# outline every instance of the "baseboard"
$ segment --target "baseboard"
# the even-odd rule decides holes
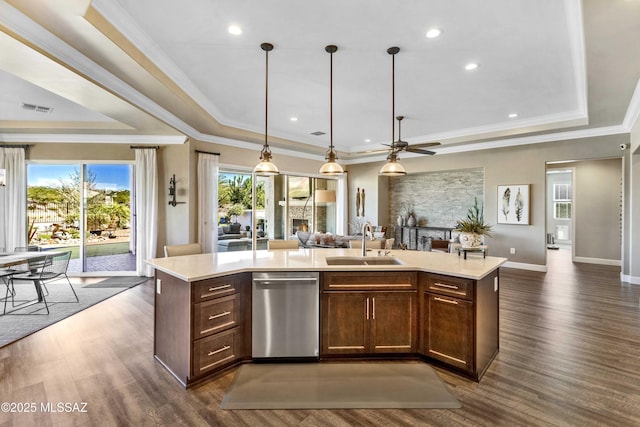
[[[640,285],[640,277],[638,276],[633,276],[627,275],[620,273],[620,278],[621,282],[629,283],[632,284],[636,285]]]
[[[617,266],[621,266],[621,262],[620,260],[608,259],[604,259],[584,257],[575,257],[574,263],[575,262],[604,265]]]
[[[502,266],[504,267],[518,269],[534,271],[543,272],[547,272],[547,268],[545,265],[531,264],[508,261]]]

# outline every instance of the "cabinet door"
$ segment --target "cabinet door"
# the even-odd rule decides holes
[[[368,351],[369,337],[369,318],[371,314],[369,310],[367,294],[355,292],[331,292],[322,294],[322,329],[321,350],[323,354],[343,354],[364,353]]]
[[[369,294],[369,300],[371,316],[371,352],[380,353],[392,353],[415,352],[417,345],[417,301],[415,292],[400,292],[396,293],[375,293]]]
[[[424,353],[428,356],[446,363],[452,366],[471,372],[475,370],[473,352],[473,306],[472,302],[440,295],[425,293],[425,304],[424,347]]]

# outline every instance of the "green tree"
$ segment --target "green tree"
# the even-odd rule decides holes
[[[57,188],[48,187],[44,186],[30,186],[27,190],[27,197],[30,202],[44,205],[48,203],[61,203],[63,200],[62,196]]]

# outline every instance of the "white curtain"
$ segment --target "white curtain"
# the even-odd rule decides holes
[[[218,156],[213,154],[203,153],[198,153],[197,175],[198,183],[198,240],[204,253],[217,252],[217,246],[218,190]]]
[[[26,185],[26,173],[25,148],[17,148],[0,148],[0,168],[6,169],[6,187],[0,187],[0,205],[1,209],[0,214],[0,247],[7,251],[13,251],[16,246],[26,246],[27,242]]]
[[[336,201],[336,235],[348,235],[348,230],[347,224],[348,216],[348,197],[347,172],[337,178]]]
[[[157,228],[158,206],[158,177],[156,155],[156,149],[135,149],[135,194],[136,200],[135,204],[136,216],[136,273],[141,276],[153,277],[153,268],[145,263],[146,259],[155,258],[157,253]]]

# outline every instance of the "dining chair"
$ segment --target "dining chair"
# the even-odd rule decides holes
[[[69,285],[75,297],[75,302],[80,302],[77,294],[67,275],[68,266],[71,255],[71,251],[56,251],[45,255],[40,261],[36,270],[23,273],[17,273],[12,275],[10,279],[11,286],[14,291],[14,295],[11,298],[13,308],[25,305],[30,305],[35,302],[31,301],[27,301],[21,304],[15,305],[15,287],[16,281],[21,282],[25,281],[34,283],[36,291],[38,297],[36,302],[43,302],[48,315],[50,313],[46,296],[43,291],[43,287],[47,284],[51,285],[54,281],[65,279]],[[5,298],[4,309],[3,313],[6,314],[7,300],[9,296],[9,291],[7,291],[7,298]],[[58,302],[74,302],[72,301],[55,301]]]
[[[299,249],[299,241],[291,239],[292,240],[268,240],[267,245],[268,250],[279,249]]]
[[[185,255],[200,254],[202,253],[201,245],[198,243],[189,243],[191,244],[167,245],[164,246],[164,251],[165,257],[169,257]]]
[[[9,296],[13,296],[15,295],[15,291],[12,286],[10,280],[11,276],[16,272],[14,270],[8,269],[2,268],[4,269],[0,269],[0,280],[6,285],[7,289],[5,299],[9,297]]]

